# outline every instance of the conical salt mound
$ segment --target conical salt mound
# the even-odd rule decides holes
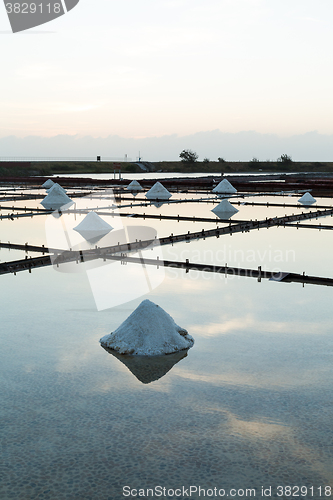
[[[127,186],[127,190],[134,192],[141,191],[143,189],[138,181],[134,180]]]
[[[305,205],[310,205],[316,202],[316,199],[308,192],[307,192],[297,201]]]
[[[156,182],[153,186],[146,194],[147,199],[152,200],[165,200],[169,199],[172,195],[171,194],[160,182]]]
[[[102,346],[116,351],[121,354],[152,356],[174,353],[192,347],[194,343],[194,339],[189,335],[187,331],[178,326],[170,315],[157,305],[146,299],[135,310],[114,332],[101,338],[100,342]]]
[[[227,214],[227,218],[234,214],[238,212],[238,208],[237,210],[227,199],[223,199],[212,211],[213,212],[217,215],[223,215]]]
[[[86,216],[74,229],[76,231],[84,238],[89,241],[97,241],[104,236],[110,232],[113,228],[106,222],[95,212],[91,210]]]
[[[223,179],[212,191],[214,193],[226,193],[230,194],[237,193],[237,191],[227,179]]]
[[[102,346],[107,352],[115,357],[125,365],[141,383],[147,384],[162,378],[166,373],[172,369],[174,365],[187,356],[187,350],[183,350],[172,354],[157,356],[135,356],[119,354],[115,351]]]
[[[62,186],[57,183],[54,183],[48,190],[47,188],[47,192],[50,193],[52,192],[55,187],[58,187],[58,191],[59,190],[64,193],[68,192],[62,187]]]
[[[45,181],[41,187],[42,187],[46,189],[47,189],[51,188],[54,184],[54,183],[51,179],[47,179],[49,180]]]
[[[66,207],[67,208],[74,203],[67,195],[63,192],[61,187],[57,185],[55,185],[50,193],[42,200],[41,204],[47,209],[51,209],[56,210],[62,207]]]

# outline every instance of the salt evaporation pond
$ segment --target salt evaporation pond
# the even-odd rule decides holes
[[[256,488],[256,497],[262,498],[260,489],[272,487],[272,498],[291,498],[287,486],[306,487],[301,498],[310,499],[328,498],[333,478],[332,435],[333,320],[331,288],[293,283],[286,284],[248,278],[228,277],[167,268],[163,282],[130,302],[97,312],[87,273],[60,273],[49,267],[1,277],[0,297],[1,301],[1,453],[0,500],[73,500],[116,500],[124,498],[124,487],[146,490],[160,485],[170,491],[164,498],[176,498],[171,491],[181,488],[225,489],[226,495],[235,488],[237,498],[244,498],[246,489]],[[163,248],[165,259],[255,267],[333,277],[331,231],[276,227],[242,234],[179,244]],[[145,298],[158,304],[195,338],[195,344],[182,359],[175,360],[162,376],[149,382],[149,367],[126,364],[100,347],[99,339],[121,324]],[[0,221],[2,241],[45,244],[44,218],[40,217]],[[121,212],[188,214],[209,218],[214,204],[192,204],[181,205],[165,204],[161,207],[123,208]],[[196,230],[195,223],[152,220],[148,223],[162,236]],[[235,217],[240,219],[273,217],[285,213],[285,208],[240,206]],[[1,249],[1,262],[22,258],[22,252]],[[66,223],[73,228],[85,217],[66,214]],[[124,224],[140,225],[147,222],[124,217]],[[331,205],[333,201],[316,197],[316,204]],[[84,200],[91,210],[97,205],[95,200]],[[104,218],[113,227],[117,227],[117,219]],[[320,223],[331,224],[332,218],[325,218]],[[212,224],[202,223],[199,229],[209,228]],[[204,498],[194,491],[191,498]],[[162,374],[163,368],[154,368],[156,374]]]

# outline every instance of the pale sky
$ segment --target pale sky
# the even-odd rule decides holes
[[[314,131],[326,135],[333,135],[332,62],[333,32],[333,2],[329,0],[111,0],[80,0],[79,4],[67,14],[47,24],[22,33],[12,34],[4,6],[0,6],[0,35],[2,68],[0,83],[0,138],[35,136],[51,137],[63,134],[104,138],[112,136],[137,139],[172,135],[187,136],[202,132],[236,133],[246,131],[289,137]],[[207,157],[211,153],[207,142]]]

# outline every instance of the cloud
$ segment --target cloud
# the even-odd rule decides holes
[[[1,157],[16,156],[25,157],[93,157],[100,155],[110,157],[124,157],[126,153],[130,159],[136,160],[139,150],[143,159],[149,161],[172,161],[179,160],[179,154],[182,149],[194,149],[199,155],[199,160],[205,157],[215,160],[219,157],[232,161],[247,161],[255,157],[261,160],[276,160],[280,155],[285,153],[292,156],[294,161],[331,161],[331,154],[333,143],[333,135],[325,135],[314,131],[292,136],[284,137],[273,134],[264,134],[253,131],[246,131],[235,133],[228,133],[217,130],[199,132],[191,135],[181,136],[175,134],[152,137],[128,138],[112,135],[105,137],[99,137],[63,134],[50,137],[44,137],[36,135],[23,137],[9,136],[0,138]]]

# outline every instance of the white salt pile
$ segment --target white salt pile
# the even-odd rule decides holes
[[[53,183],[53,185],[48,189],[47,190],[48,193],[51,193],[57,186],[58,190],[64,193],[68,193],[67,192],[61,185],[57,183]]]
[[[316,202],[316,199],[308,192],[307,192],[297,201],[305,205],[310,205]]]
[[[212,211],[213,212],[218,216],[225,215],[225,218],[228,218],[238,212],[238,208],[237,210],[227,199],[223,199]]]
[[[159,306],[146,299],[134,311],[114,332],[100,339],[101,345],[122,354],[153,356],[174,353],[192,347],[194,343],[194,339],[189,335],[187,331],[178,326],[170,315]]]
[[[146,194],[147,199],[154,200],[165,200],[169,199],[172,195],[171,194],[160,182],[156,182],[153,186]]]
[[[54,184],[54,183],[51,179],[47,179],[49,180],[45,181],[41,187],[42,187],[46,189],[47,189],[51,188]]]
[[[104,236],[110,232],[113,228],[106,222],[95,212],[91,210],[86,216],[74,229],[76,231],[84,238],[89,241],[96,241]]]
[[[212,191],[214,193],[223,193],[232,194],[237,193],[237,191],[227,179],[223,179]]]
[[[127,190],[134,192],[137,192],[142,190],[143,189],[139,182],[135,180],[134,180],[127,186]]]
[[[45,209],[56,210],[62,207],[67,208],[74,203],[63,191],[60,185],[55,185],[45,198],[41,202]]]

